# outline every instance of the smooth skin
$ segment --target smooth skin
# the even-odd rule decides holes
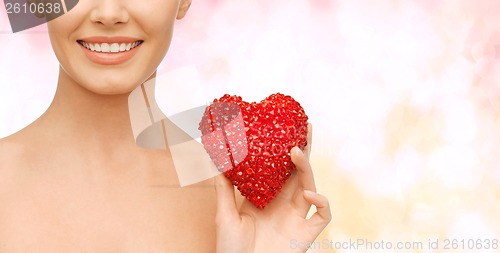
[[[0,140],[0,248],[0,252],[230,252],[306,252],[289,249],[289,240],[313,241],[330,220],[328,201],[320,195],[309,193],[315,191],[314,182],[307,156],[292,152],[292,159],[299,169],[292,177],[281,194],[264,210],[258,210],[245,200],[240,209],[240,199],[226,179],[221,176],[187,187],[181,188],[168,150],[147,150],[136,146],[129,118],[128,95],[141,84],[153,77],[170,44],[175,19],[183,18],[191,4],[190,0],[83,0],[67,14],[48,23],[52,46],[60,64],[58,84],[54,100],[46,112],[37,120],[17,133]],[[137,38],[144,41],[137,53],[132,59],[120,65],[104,66],[89,61],[76,41],[91,36],[124,36]],[[318,213],[309,220],[304,217],[312,203],[318,207]]]

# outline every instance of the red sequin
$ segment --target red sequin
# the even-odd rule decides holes
[[[297,146],[302,149],[307,145],[307,122],[308,118],[300,104],[290,96],[277,93],[270,96],[258,103],[249,103],[244,101],[238,96],[225,95],[219,99],[215,99],[213,104],[208,106],[198,128],[202,131],[202,142],[207,152],[219,170],[223,172],[246,198],[252,202],[259,208],[263,208],[279,193],[295,167],[290,158],[290,151],[292,147]]]

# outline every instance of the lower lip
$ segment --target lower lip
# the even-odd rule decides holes
[[[134,48],[128,51],[112,53],[105,53],[93,51],[86,48],[84,46],[77,42],[80,47],[81,47],[85,54],[92,62],[103,65],[118,65],[126,62],[134,56],[139,48],[142,46],[142,43]]]

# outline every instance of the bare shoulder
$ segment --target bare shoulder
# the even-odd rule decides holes
[[[0,138],[0,175],[1,175],[7,171],[8,171],[19,165],[23,158],[25,150],[25,144],[21,140],[18,135],[12,135],[4,138]],[[2,180],[0,176],[0,182]]]
[[[2,222],[4,217],[5,211],[12,199],[12,193],[20,181],[22,177],[20,171],[21,166],[23,166],[24,148],[22,143],[18,141],[13,138],[6,138],[0,139],[0,202],[3,203],[0,209],[0,222]]]
[[[22,161],[23,157],[23,153],[25,149],[24,147],[25,145],[21,142],[14,136],[12,137],[7,137],[0,140],[0,187],[5,186],[6,182],[14,172],[15,168],[19,167]]]

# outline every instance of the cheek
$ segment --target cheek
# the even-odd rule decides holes
[[[173,35],[173,32],[175,19],[160,18],[156,18],[150,20],[149,25],[143,25],[145,31],[147,35],[148,33],[149,40],[152,45],[151,50],[151,57],[158,66],[159,63],[167,53],[170,46]]]
[[[159,0],[157,1],[137,1],[134,7],[130,9],[131,16],[136,18],[136,20],[143,29],[149,34],[164,35],[168,33],[172,33],[173,27],[177,13],[178,5],[179,1],[175,0]]]
[[[69,53],[68,45],[67,40],[67,36],[63,36],[63,33],[64,34],[62,30],[57,30],[57,32],[51,32],[49,29],[49,36],[52,47],[53,50],[59,62],[63,65],[69,61],[68,57]],[[52,31],[56,31],[54,28]]]
[[[69,48],[73,41],[71,41],[71,36],[72,32],[76,30],[81,23],[84,18],[82,13],[78,13],[75,9],[73,11],[65,14],[58,18],[47,23],[47,26],[50,40],[54,51],[58,57],[60,56],[64,57],[64,54],[71,48]]]

